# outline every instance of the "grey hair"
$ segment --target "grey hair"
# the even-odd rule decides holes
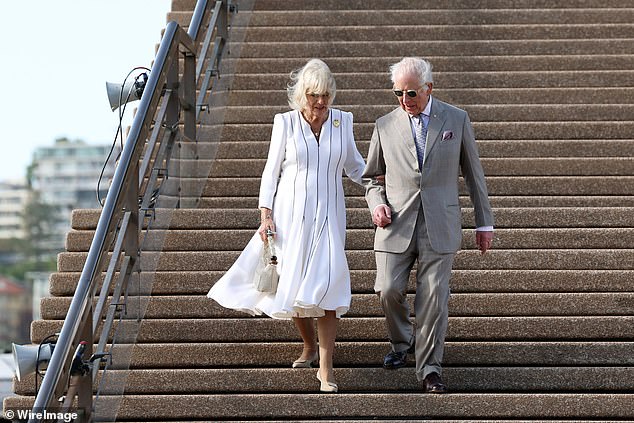
[[[433,83],[432,68],[431,63],[419,57],[405,57],[400,61],[390,66],[391,79],[394,84],[399,77],[405,75],[413,75],[418,76],[421,86]]]
[[[291,72],[290,77],[291,81],[287,87],[287,93],[289,106],[295,110],[302,111],[307,105],[306,93],[323,94],[329,94],[328,103],[329,107],[334,100],[336,93],[336,85],[334,77],[326,63],[319,59],[311,59],[301,68]]]

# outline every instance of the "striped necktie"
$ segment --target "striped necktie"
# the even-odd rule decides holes
[[[423,117],[425,115],[421,114],[413,117],[415,126],[415,142],[417,153],[418,158],[419,168],[422,172],[424,162],[426,142],[427,132],[427,128],[425,127]]]

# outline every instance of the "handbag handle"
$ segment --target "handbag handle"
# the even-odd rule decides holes
[[[274,265],[277,265],[277,257],[275,252],[274,237],[275,231],[274,233],[271,229],[267,229],[266,231],[266,235],[269,248],[271,257],[270,258],[270,263]]]

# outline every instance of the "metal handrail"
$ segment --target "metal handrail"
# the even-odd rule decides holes
[[[199,0],[187,33],[175,22],[168,23],[117,167],[76,289],[34,404],[31,422],[41,422],[38,413],[53,407],[59,411],[58,398],[64,398],[64,406],[71,407],[76,394],[81,421],[92,421],[93,401],[93,385],[98,373],[100,363],[108,353],[104,351],[122,294],[127,298],[127,283],[132,273],[139,271],[140,248],[139,243],[142,227],[142,221],[153,206],[152,197],[165,176],[161,179],[162,164],[169,162],[172,144],[179,130],[179,117],[183,111],[182,138],[191,141],[196,141],[197,98],[196,93],[198,85],[204,94],[210,88],[207,82],[199,83],[203,68],[195,63],[207,61],[208,44],[213,32],[223,45],[228,33],[227,16],[231,6],[227,0],[216,0],[213,10],[207,0]],[[119,272],[110,305],[105,305],[117,265]],[[105,270],[106,274],[98,301],[93,310],[93,303],[100,277]],[[78,359],[83,367],[93,370],[73,373],[71,367]],[[215,57],[210,58],[207,68],[218,66],[220,53],[214,49]],[[178,74],[179,58],[184,57],[184,72],[180,79]],[[91,353],[100,326],[101,332],[96,353]],[[100,325],[107,308],[105,323]],[[79,346],[88,345],[84,352]],[[207,32],[202,31],[208,21]]]

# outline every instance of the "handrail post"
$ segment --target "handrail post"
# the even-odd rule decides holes
[[[196,57],[192,52],[186,51],[184,54],[184,65],[182,79],[183,127],[183,133],[179,142],[180,148],[180,166],[181,182],[183,177],[188,175],[187,170],[193,166],[196,170],[199,168],[194,160],[198,159],[198,149],[196,129],[197,110],[196,105],[197,90],[196,67]],[[181,207],[196,207],[192,203],[194,195],[191,189],[187,189],[180,192],[180,203]],[[194,178],[199,177],[198,172],[189,172]]]
[[[139,219],[139,200],[140,196],[139,187],[139,161],[137,160],[132,163],[132,167],[129,179],[129,184],[123,204],[123,212],[130,211],[130,218],[123,245],[123,250],[127,256],[131,258],[130,266],[134,268],[139,258],[139,239],[141,227]],[[119,258],[113,258],[116,260]]]
[[[196,58],[193,54],[187,53],[184,56],[183,85],[183,93],[182,91],[184,107],[184,136],[188,139],[195,142],[196,140]]]
[[[217,24],[217,36],[219,36],[226,40],[228,37],[228,15],[231,1],[226,0],[222,0],[222,5],[220,8]]]
[[[77,369],[78,374],[76,376],[71,373],[70,378],[78,377],[77,388],[78,408],[82,413],[80,416],[82,422],[92,422],[93,398],[93,388],[92,373],[88,368],[84,368],[84,364],[88,361],[92,354],[94,341],[92,327],[93,308],[92,305],[86,309],[88,310],[85,316],[85,324],[79,339],[86,342],[86,348],[78,359],[81,363],[81,369]]]
[[[173,130],[178,126],[180,109],[178,95],[175,94],[179,92],[178,64],[178,60],[174,60],[166,75],[166,89],[172,91],[175,95],[171,95],[167,105],[165,124],[166,128]],[[180,170],[181,166],[178,160],[172,168],[176,174],[169,174],[170,178],[175,177],[177,184],[177,192],[173,193],[167,193],[177,197],[176,209],[181,207],[181,199],[183,192],[183,176]],[[182,149],[182,140],[176,144],[177,148],[174,159],[180,160],[183,156]]]

